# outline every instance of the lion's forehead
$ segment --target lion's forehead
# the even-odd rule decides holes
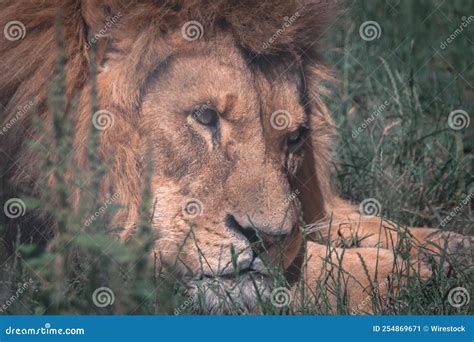
[[[162,72],[149,83],[148,91],[143,100],[144,105],[155,110],[150,110],[151,116],[144,116],[144,125],[152,128],[157,115],[161,115],[160,111],[178,114],[198,106],[212,106],[217,109],[226,120],[233,123],[247,123],[241,134],[252,131],[250,127],[254,124],[261,124],[260,118],[268,121],[275,111],[287,112],[291,115],[292,129],[306,121],[301,86],[301,77],[295,68],[287,65],[275,65],[270,74],[265,73],[263,69],[258,67],[258,61],[249,60],[240,54],[235,46],[229,45],[225,48],[213,51],[214,45],[207,46],[203,44],[191,54],[177,55]],[[236,130],[240,127],[235,125]]]

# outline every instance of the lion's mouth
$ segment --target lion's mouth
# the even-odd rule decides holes
[[[246,270],[234,275],[212,276],[206,275],[202,275],[201,279],[194,279],[189,285],[188,295],[200,303],[199,307],[200,313],[209,314],[239,314],[258,313],[270,296],[272,285],[272,278],[268,275],[263,274],[252,270]]]
[[[260,307],[269,296],[273,281],[273,277],[270,272],[261,259],[257,257],[252,262],[247,268],[229,273],[221,274],[201,273],[192,278],[187,281],[188,287],[188,295],[200,302],[200,310],[207,314],[224,314],[232,312],[251,313],[258,312]]]
[[[251,276],[260,277],[271,277],[271,273],[267,266],[264,263],[261,258],[257,257],[252,260],[252,261],[248,267],[242,269],[238,269],[232,272],[222,272],[218,274],[213,273],[203,272],[197,274],[197,279],[205,279],[205,278],[209,279],[218,278],[222,279],[235,280],[239,279],[244,276],[253,277]]]

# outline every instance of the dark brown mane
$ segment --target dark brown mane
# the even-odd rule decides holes
[[[43,78],[50,76],[56,53],[54,26],[56,17],[60,16],[64,19],[63,28],[65,32],[67,56],[74,59],[74,67],[70,66],[70,70],[78,73],[70,78],[77,80],[83,73],[78,71],[86,65],[86,52],[84,48],[90,35],[100,31],[108,17],[120,12],[123,17],[106,35],[110,36],[124,27],[133,28],[138,33],[147,25],[154,24],[160,33],[180,28],[186,21],[195,20],[202,24],[205,32],[216,27],[224,28],[230,32],[239,45],[256,54],[300,53],[314,45],[321,33],[328,17],[334,10],[334,2],[325,0],[313,1],[234,1],[226,0],[212,1],[200,0],[178,1],[123,1],[115,0],[101,1],[87,0],[83,1],[73,0],[56,1],[50,0],[33,2],[28,0],[7,0],[2,3],[0,23],[3,28],[10,21],[18,21],[24,24],[26,31],[25,38],[19,41],[10,41],[2,37],[2,43],[0,47],[2,83],[0,87],[0,101],[5,106],[21,83],[35,75],[37,70],[43,69]],[[29,89],[37,85],[30,83]]]

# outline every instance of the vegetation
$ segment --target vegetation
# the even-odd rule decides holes
[[[384,2],[358,1],[351,4],[328,27],[322,43],[326,48],[324,55],[339,80],[327,101],[335,117],[340,135],[335,165],[334,184],[346,198],[359,202],[368,199],[378,200],[381,215],[411,226],[433,226],[469,235],[474,233],[472,202],[466,200],[474,190],[474,153],[473,124],[457,131],[449,126],[448,120],[450,113],[460,109],[472,114],[474,107],[473,31],[474,22],[466,27],[450,44],[445,42],[474,11],[474,4],[469,0],[454,0],[449,2],[394,0]],[[45,191],[46,201],[32,198],[24,199],[28,210],[40,207],[47,211],[58,225],[59,234],[47,249],[31,243],[16,243],[14,253],[1,268],[0,314],[177,314],[206,313],[199,296],[189,297],[169,270],[159,270],[150,252],[151,231],[147,213],[150,207],[147,185],[143,190],[143,218],[136,236],[130,244],[124,245],[110,235],[110,231],[121,228],[112,226],[111,216],[123,203],[100,202],[98,191],[104,170],[96,154],[99,132],[91,126],[88,150],[91,177],[71,180],[66,177],[66,170],[74,165],[70,151],[72,147],[72,127],[64,118],[64,91],[63,56],[59,56],[57,76],[51,87],[50,104],[55,116],[53,153],[43,159],[42,171],[54,170],[55,188]],[[465,314],[473,312],[473,303],[457,309],[447,303],[447,295],[452,288],[462,286],[472,293],[474,274],[468,266],[446,257],[443,245],[439,248],[438,255],[430,259],[434,272],[430,279],[421,281],[415,268],[411,270],[402,289],[391,293],[390,304],[386,308],[378,294],[379,284],[373,278],[373,288],[368,297],[369,306],[378,314]],[[302,299],[298,309],[280,308],[262,301],[262,312],[266,314],[355,314],[347,308],[348,296],[341,288],[347,276],[334,264],[334,275],[317,283],[318,303],[309,304]],[[376,21],[380,27],[380,38],[363,39],[359,28],[367,21]],[[77,209],[72,208],[67,190],[73,185],[88,190]],[[278,287],[285,284],[280,270],[274,270]],[[334,294],[337,298],[337,307],[330,306],[328,298]],[[237,307],[228,313],[239,314],[246,309]],[[394,277],[394,283],[401,281],[401,272]],[[300,283],[299,292],[303,294],[308,290]],[[31,148],[43,153],[41,148],[32,143]],[[51,206],[53,197],[60,205]],[[397,251],[404,258],[402,245]],[[446,220],[454,210],[457,214]],[[56,38],[61,45],[61,34]]]

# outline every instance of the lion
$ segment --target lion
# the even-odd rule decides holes
[[[369,295],[371,278],[388,279],[399,262],[393,251],[402,233],[409,237],[413,265],[426,275],[431,271],[419,258],[426,246],[447,240],[449,253],[458,253],[469,240],[460,235],[429,228],[407,228],[379,217],[361,215],[353,204],[339,198],[331,187],[330,180],[335,126],[323,99],[328,90],[323,85],[333,80],[331,73],[323,64],[315,46],[335,6],[332,1],[240,1],[172,0],[168,1],[72,0],[3,0],[0,19],[6,35],[0,47],[0,100],[5,109],[2,114],[2,124],[9,124],[1,139],[3,183],[6,187],[1,200],[29,195],[41,196],[43,186],[55,187],[54,171],[41,178],[36,154],[25,146],[25,140],[30,138],[48,147],[56,118],[48,103],[48,87],[54,75],[58,57],[64,62],[64,116],[59,119],[72,121],[76,169],[69,172],[69,182],[88,165],[86,146],[92,124],[100,131],[99,156],[108,166],[101,189],[104,199],[113,196],[125,206],[114,214],[114,223],[124,229],[115,235],[125,243],[134,237],[140,217],[141,193],[146,184],[147,164],[153,164],[148,184],[154,206],[150,211],[152,226],[160,235],[152,244],[162,266],[169,268],[189,284],[189,291],[203,291],[208,312],[222,312],[222,294],[228,306],[241,306],[254,313],[260,299],[270,297],[275,287],[271,269],[276,266],[283,270],[286,285],[297,298],[296,283],[301,281],[314,290],[316,281],[332,272],[328,265],[342,268],[348,277],[344,286],[351,299],[350,308],[354,309]],[[13,125],[11,120],[18,107],[31,101],[34,105],[47,133],[38,131],[32,123],[32,114],[18,115]],[[85,190],[71,185],[69,202],[76,207]],[[7,227],[6,241],[14,241],[17,221],[4,217]],[[25,222],[48,222],[48,216],[39,209],[25,218]],[[21,237],[26,239],[36,233],[24,228]],[[358,246],[347,246],[346,242],[360,236]],[[51,236],[59,232],[44,232],[40,235]]]

